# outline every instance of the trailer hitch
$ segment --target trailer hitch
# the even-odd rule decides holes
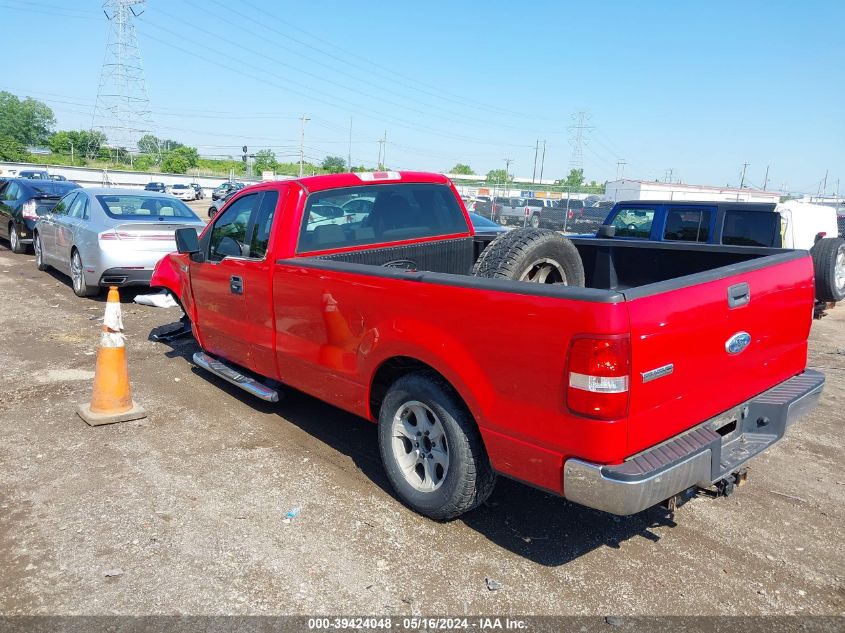
[[[746,482],[748,475],[748,470],[743,468],[717,481],[714,485],[716,489],[716,496],[729,496],[734,492],[736,488],[742,486]]]

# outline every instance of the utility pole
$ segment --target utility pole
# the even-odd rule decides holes
[[[513,161],[513,159],[507,158],[506,159],[502,159],[504,160],[506,164],[505,175],[505,183],[507,184],[508,181],[510,176],[509,173],[509,167],[510,165]],[[508,196],[509,194],[509,186],[508,188]]]
[[[385,130],[383,138],[378,140],[379,148],[379,153],[377,165],[377,169],[380,169],[384,168],[385,160],[382,155],[386,154],[386,132]]]
[[[539,138],[535,143],[535,152],[533,169],[532,178],[532,185],[534,185],[536,181],[537,162],[539,147]]]
[[[827,185],[828,175],[828,171],[830,170],[826,170],[824,179],[824,183],[822,189],[822,193],[826,195],[827,191],[826,187]]]
[[[387,138],[387,134],[385,129],[384,135],[382,141],[383,145],[382,160],[382,167],[387,170],[386,161],[386,156]]]
[[[540,178],[540,182],[542,185],[544,169],[544,165],[546,149],[546,140],[544,140],[543,143],[543,148],[541,161]]]
[[[300,144],[300,161],[299,176],[302,177],[303,176],[304,162],[304,137],[305,123],[311,120],[304,115],[303,114],[300,118],[301,125]]]
[[[672,183],[672,178],[674,170],[673,168],[667,168],[665,171],[664,178],[664,182]]]
[[[74,145],[72,141],[70,142],[71,158],[71,165],[75,164],[74,163]]]
[[[348,151],[347,164],[348,169],[351,173],[352,169],[351,153],[352,145],[352,123],[353,119],[350,115],[349,139]]]
[[[769,170],[769,165],[767,165],[764,180],[763,186],[763,190],[765,191],[767,187],[768,178]]]
[[[617,160],[617,180],[621,180],[624,179],[624,168],[627,163],[624,159]]]
[[[586,142],[585,134],[595,128],[586,124],[590,118],[590,114],[581,110],[573,115],[574,124],[569,126],[570,136],[570,142],[573,147],[570,162],[570,169],[583,169],[583,147]]]
[[[743,164],[743,168],[741,178],[740,187],[738,188],[742,189],[744,186],[744,182],[747,168],[750,164],[746,162],[746,163]]]

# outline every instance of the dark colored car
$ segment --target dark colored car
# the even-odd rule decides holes
[[[190,186],[195,190],[196,194],[195,200],[196,199],[204,199],[205,196],[202,187],[197,183],[192,183],[188,186]]]
[[[246,186],[244,183],[238,182],[224,182],[213,190],[212,195],[212,200],[218,200],[227,196],[234,191],[238,191]]]
[[[149,182],[144,188],[145,191],[150,191],[154,192],[167,193],[167,189],[166,185],[162,182]]]
[[[70,181],[41,180],[24,178],[13,178],[0,183],[0,235],[8,240],[12,251],[19,254],[25,252],[32,243],[35,224],[39,216],[52,211],[59,199],[72,190],[80,187],[77,183]]]
[[[212,194],[212,202],[208,210],[208,217],[213,218],[233,195],[241,189],[231,189],[221,197],[216,198]]]

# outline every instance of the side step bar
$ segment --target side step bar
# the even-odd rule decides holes
[[[277,390],[271,388],[252,378],[241,373],[222,361],[200,351],[193,354],[193,362],[198,366],[254,395],[263,400],[274,403],[279,401],[279,394]]]

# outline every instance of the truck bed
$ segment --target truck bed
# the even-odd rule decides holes
[[[355,251],[319,257],[299,257],[277,260],[272,280],[276,314],[288,314],[287,322],[276,327],[280,380],[372,419],[379,394],[366,383],[387,356],[410,357],[434,367],[458,390],[477,420],[495,469],[560,494],[562,465],[569,456],[601,463],[617,463],[722,412],[804,371],[813,297],[811,260],[805,251],[587,239],[573,239],[585,265],[587,287],[581,288],[472,277],[472,238]],[[611,421],[573,415],[564,404],[567,349],[574,338],[584,333],[630,337],[632,358],[629,417]],[[729,357],[725,342],[739,332],[748,332],[753,342],[741,356]],[[729,308],[729,292],[747,288],[748,305]],[[673,364],[672,374],[647,383],[640,376],[651,371]],[[309,323],[306,315],[321,307],[326,312],[323,326]]]

